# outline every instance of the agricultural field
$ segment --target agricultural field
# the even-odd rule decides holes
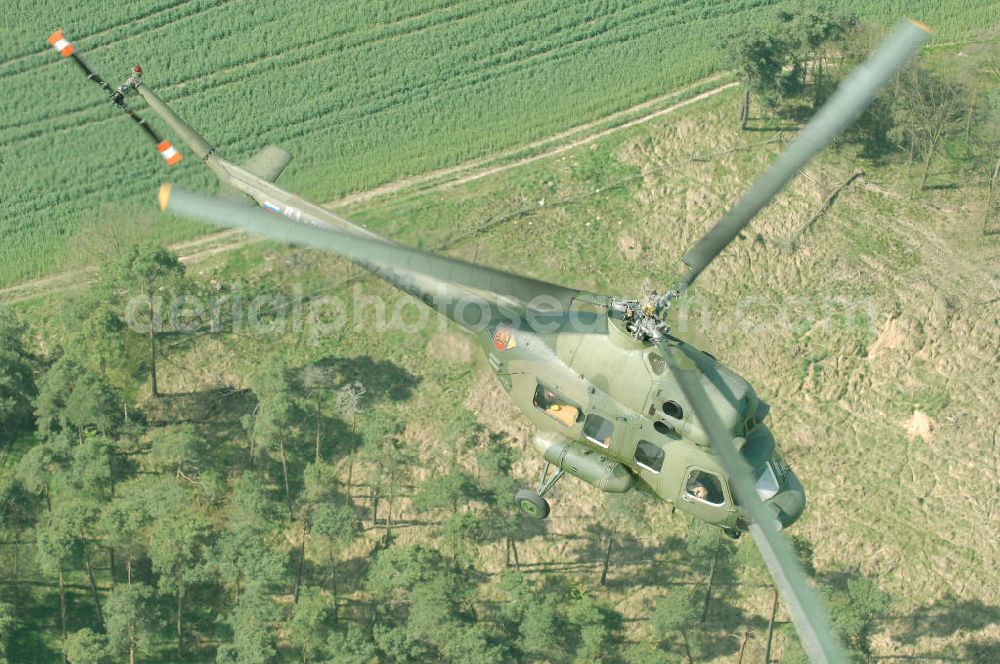
[[[310,197],[323,200],[509,148],[627,108],[718,71],[727,61],[718,44],[723,36],[770,13],[777,3],[766,0],[610,3],[596,2],[557,4],[536,0],[507,3],[298,3],[292,12],[271,3],[252,7],[227,0],[148,0],[126,3],[36,3],[20,0],[5,8],[5,39],[0,48],[0,167],[5,175],[0,182],[0,286],[94,261],[75,241],[123,224],[136,232],[170,242],[204,232],[193,224],[152,225],[152,193],[164,178],[203,187],[210,184],[204,171],[189,159],[169,174],[135,127],[113,109],[73,66],[45,47],[45,36],[59,26],[104,76],[116,83],[133,61],[144,65],[147,83],[233,161],[245,158],[267,143],[279,143],[295,155],[283,183]],[[847,9],[862,8],[867,18],[887,24],[907,12],[936,26],[944,40],[996,23],[1000,9],[989,0],[944,5],[933,1],[872,3],[849,0],[828,4]]]

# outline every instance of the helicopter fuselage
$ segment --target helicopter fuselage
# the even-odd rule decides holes
[[[497,324],[476,335],[496,376],[517,406],[538,429],[533,443],[542,457],[565,471],[610,493],[636,489],[655,496],[701,520],[731,530],[745,530],[746,520],[704,432],[697,426],[672,374],[671,363],[655,345],[634,339],[619,321],[599,312],[574,312],[574,316]],[[773,437],[763,421],[769,407],[761,402],[748,382],[705,353],[698,352],[699,364],[686,369],[700,372],[710,398],[743,455],[756,473],[758,494],[768,502],[778,523],[786,527],[797,519],[804,507],[804,492],[797,478],[777,454]],[[686,343],[671,338],[670,347]]]

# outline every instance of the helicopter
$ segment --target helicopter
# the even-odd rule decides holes
[[[688,270],[669,290],[632,299],[575,289],[401,245],[273,183],[292,157],[278,146],[267,146],[241,166],[226,160],[136,76],[128,83],[220,180],[219,195],[212,197],[163,184],[158,195],[161,210],[343,256],[443,314],[473,336],[505,392],[537,430],[532,443],[546,463],[536,488],[521,488],[514,498],[521,510],[541,519],[552,509],[545,496],[567,473],[610,494],[636,490],[655,497],[735,538],[750,531],[782,595],[808,654],[817,661],[847,661],[816,594],[806,582],[798,560],[779,531],[792,525],[806,508],[804,486],[781,455],[765,421],[770,409],[747,380],[709,354],[672,335],[666,318],[671,306],[800,169],[861,114],[881,87],[891,80],[930,37],[930,28],[916,21],[903,21],[840,86],[802,131],[729,211],[681,258]],[[62,55],[73,58],[95,82],[113,91],[77,53],[59,30],[48,41]]]

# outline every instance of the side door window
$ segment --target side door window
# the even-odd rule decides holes
[[[580,413],[579,408],[572,404],[552,390],[539,383],[534,394],[533,403],[535,407],[564,426],[570,428],[576,423]]]

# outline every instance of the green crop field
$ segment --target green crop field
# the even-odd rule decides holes
[[[257,6],[223,0],[159,0],[65,3],[18,1],[4,9],[5,38],[0,46],[0,169],[0,286],[94,260],[76,247],[73,237],[145,219],[144,230],[167,242],[199,233],[195,225],[149,226],[156,183],[167,178],[204,187],[208,176],[190,158],[170,174],[138,131],[73,66],[44,45],[46,36],[59,26],[105,77],[116,83],[133,61],[144,64],[147,83],[231,159],[245,158],[267,143],[280,143],[296,156],[282,183],[320,200],[509,148],[628,107],[718,70],[725,60],[718,46],[722,36],[773,12],[771,0],[656,2],[575,2],[451,3],[428,0],[379,4],[361,3],[261,3]],[[861,11],[869,18],[887,24],[907,12],[934,24],[946,39],[993,23],[1000,18],[999,6],[988,0],[943,4],[934,1],[873,3],[846,0],[828,4]]]

